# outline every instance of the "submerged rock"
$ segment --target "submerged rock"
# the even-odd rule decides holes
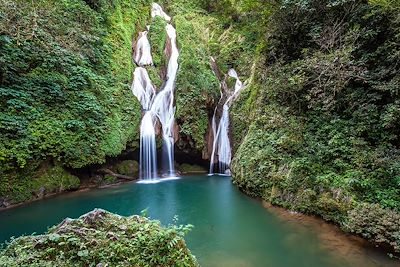
[[[66,219],[58,225],[51,228],[45,235],[19,237],[11,241],[5,249],[0,252],[0,266],[73,266],[198,266],[195,258],[187,248],[183,237],[186,227],[177,227],[163,228],[158,221],[154,221],[138,216],[123,217],[100,209],[96,209],[76,219]]]

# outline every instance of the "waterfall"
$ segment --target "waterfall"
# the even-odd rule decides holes
[[[147,111],[142,119],[140,130],[140,178],[153,179],[157,177],[157,160],[156,147],[155,130],[153,116],[151,111]]]
[[[243,83],[240,81],[236,71],[234,69],[230,69],[228,72],[228,76],[232,77],[232,78],[236,79],[235,88],[233,95],[229,98],[227,102],[231,101],[237,97],[238,95],[240,90],[243,89]]]
[[[159,16],[163,18],[167,21],[170,21],[171,19],[171,17],[166,14],[163,10],[161,6],[156,3],[152,3],[151,15],[152,17],[153,18],[157,16]]]
[[[151,106],[153,98],[155,94],[155,89],[150,80],[148,73],[146,69],[142,67],[137,67],[134,72],[134,80],[131,89],[133,93],[137,98],[141,104],[143,109],[145,110],[149,110]]]
[[[173,135],[174,119],[175,110],[174,103],[174,96],[175,82],[178,69],[178,60],[179,54],[176,43],[176,31],[171,24],[167,24],[166,29],[168,37],[170,40],[171,48],[171,52],[168,64],[166,82],[163,89],[156,97],[152,106],[152,110],[157,116],[162,126],[163,146],[163,156],[167,158],[168,164],[166,167],[168,174],[174,174],[174,139]]]
[[[134,60],[139,66],[152,65],[153,63],[151,53],[151,47],[147,37],[148,31],[144,31],[139,33],[139,38],[136,45]]]
[[[234,91],[227,99],[223,106],[222,114],[217,128],[216,118],[217,112],[217,107],[215,108],[212,120],[212,129],[214,138],[213,143],[213,148],[211,157],[209,173],[212,174],[214,173],[214,165],[218,157],[218,170],[220,174],[225,174],[230,175],[230,165],[232,156],[231,151],[231,147],[229,137],[229,109],[232,102],[236,99],[240,92],[244,87],[241,81],[240,81],[236,72],[234,69],[229,69],[228,76],[236,79]],[[223,92],[221,91],[221,101],[223,98]]]
[[[140,66],[135,69],[134,76],[134,80],[131,88],[133,93],[137,98],[145,111],[145,115],[143,116],[140,131],[140,166],[142,179],[152,179],[156,178],[157,174],[156,143],[155,138],[156,134],[155,127],[157,120],[161,123],[163,146],[163,170],[170,175],[174,175],[174,133],[175,111],[174,100],[175,82],[179,65],[178,64],[179,53],[176,41],[176,31],[174,27],[168,23],[165,29],[169,38],[170,50],[166,79],[159,93],[157,95],[155,88],[152,84],[146,69],[142,66],[148,65],[152,65],[151,49],[150,44],[147,38],[147,31],[140,33],[135,50],[135,62]],[[160,16],[167,21],[172,20],[162,9],[157,3],[152,3],[151,17]]]

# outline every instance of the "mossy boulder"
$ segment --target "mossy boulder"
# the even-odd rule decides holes
[[[32,190],[37,193],[44,190],[44,193],[49,193],[60,192],[68,190],[71,190],[79,188],[80,182],[79,178],[67,172],[63,167],[59,166],[54,166],[47,169],[39,176],[35,179],[33,179],[33,185]]]
[[[178,165],[177,164],[177,169],[182,173],[206,173],[207,171],[207,169],[201,166],[197,165],[193,165],[185,163],[182,164]]]
[[[106,174],[102,180],[100,181],[104,184],[112,184],[116,182],[117,180],[117,178],[116,177],[112,175]]]
[[[0,200],[0,207],[6,207],[18,203],[38,198],[41,198],[49,194],[71,190],[79,188],[80,184],[79,178],[69,173],[60,165],[55,165],[48,163],[41,165],[38,169],[26,168],[17,173],[6,173],[0,176]]]
[[[20,237],[11,241],[0,253],[0,267],[33,266],[189,266],[198,266],[195,258],[186,246],[183,236],[192,226],[172,226],[168,228],[162,227],[158,221],[154,221],[138,216],[123,217],[100,209],[96,209],[76,219],[66,219],[58,225],[51,228],[44,235]]]
[[[121,162],[116,165],[116,169],[119,174],[130,176],[138,175],[139,171],[139,164],[137,161],[131,160],[126,160]]]

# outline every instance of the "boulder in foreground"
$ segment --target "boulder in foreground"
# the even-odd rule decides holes
[[[183,236],[189,226],[174,226],[166,228],[162,227],[158,221],[154,221],[138,216],[123,217],[100,209],[96,209],[76,219],[66,219],[60,224],[49,229],[46,234],[35,236],[25,236],[12,240],[4,250],[0,251],[0,266],[94,266],[99,267],[114,266],[198,266],[195,258],[186,246]]]

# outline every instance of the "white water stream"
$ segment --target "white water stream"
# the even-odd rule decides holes
[[[171,24],[167,24],[166,29],[171,45],[171,52],[167,70],[166,81],[164,87],[157,95],[151,108],[151,110],[158,118],[162,126],[163,148],[163,152],[166,157],[168,162],[167,171],[169,175],[174,174],[174,138],[173,134],[174,120],[175,109],[174,104],[174,97],[175,81],[178,69],[178,60],[179,54],[176,43],[176,32],[174,28]]]
[[[232,155],[231,150],[231,146],[229,138],[229,109],[235,99],[236,99],[240,92],[244,87],[242,82],[240,81],[236,72],[234,69],[229,69],[228,76],[236,79],[235,87],[233,93],[231,94],[223,105],[222,115],[219,122],[218,127],[216,122],[217,108],[216,106],[212,120],[212,128],[214,140],[213,143],[213,148],[211,157],[209,173],[212,174],[214,173],[215,163],[218,162],[218,173],[230,175],[230,166]],[[223,97],[223,93],[221,90],[221,100]]]
[[[152,84],[146,69],[142,67],[137,67],[134,72],[134,80],[131,89],[133,93],[137,98],[141,104],[143,109],[145,110],[149,110],[151,106],[153,98],[156,93],[154,86]]]
[[[151,53],[151,47],[147,37],[148,31],[144,31],[139,33],[139,37],[136,46],[134,58],[135,62],[140,66],[151,65],[153,64]]]
[[[176,76],[179,68],[178,63],[179,53],[176,41],[176,30],[169,22],[166,27],[166,32],[168,37],[167,54],[169,57],[166,78],[160,90],[157,94],[156,89],[152,83],[145,67],[153,65],[150,42],[147,37],[148,31],[140,32],[135,49],[134,60],[138,66],[135,70],[134,75],[134,79],[131,90],[140,102],[145,113],[142,119],[140,131],[140,171],[142,179],[153,179],[157,177],[158,173],[156,143],[156,126],[158,121],[161,126],[161,131],[163,143],[163,171],[170,176],[174,174],[174,131],[175,115],[174,96]],[[222,174],[230,174],[231,152],[231,146],[229,138],[229,108],[240,92],[243,86],[235,70],[231,69],[227,75],[237,80],[233,92],[225,92],[230,95],[224,95],[221,91],[221,98],[227,97],[226,101],[223,105],[222,114],[218,124],[216,120],[217,108],[215,109],[212,121],[212,127],[214,139],[210,167],[210,173],[214,173],[214,164],[218,161],[218,172]],[[152,3],[151,17],[159,16],[170,22],[172,18],[166,14],[158,4]]]
[[[161,90],[157,94],[155,89],[144,66],[152,65],[151,48],[147,36],[147,31],[139,33],[139,38],[136,44],[134,60],[140,67],[135,68],[134,79],[131,90],[140,102],[145,113],[142,119],[140,131],[140,173],[142,179],[153,179],[157,177],[158,165],[157,167],[156,135],[156,131],[155,127],[158,120],[161,124],[163,144],[163,161],[166,162],[164,170],[170,175],[174,175],[174,119],[175,111],[174,100],[175,82],[178,69],[178,63],[179,53],[176,41],[176,30],[171,24],[167,24],[166,30],[169,40],[170,48],[166,79]],[[172,19],[162,9],[157,3],[152,3],[151,17],[160,16],[168,22]]]

